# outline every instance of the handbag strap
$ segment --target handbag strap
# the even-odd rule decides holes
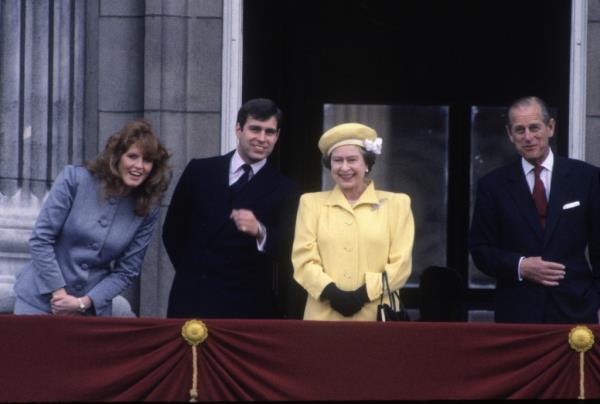
[[[389,303],[392,310],[396,311],[396,302],[392,293],[390,289],[388,279],[387,272],[383,270],[382,275],[382,294],[380,300],[380,304],[382,304],[384,295],[387,291],[388,298],[390,303]]]

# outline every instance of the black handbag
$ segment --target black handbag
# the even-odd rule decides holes
[[[388,321],[410,321],[410,317],[407,311],[404,307],[401,300],[399,291],[392,292],[389,287],[387,274],[384,270],[382,274],[382,293],[379,304],[377,308],[377,321],[385,322]],[[389,304],[384,304],[383,300],[386,293],[389,299]]]

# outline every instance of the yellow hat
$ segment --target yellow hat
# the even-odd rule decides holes
[[[362,147],[377,154],[380,154],[381,148],[381,139],[377,137],[376,131],[368,126],[358,123],[345,123],[336,126],[326,131],[321,137],[319,141],[318,146],[322,154],[328,156],[336,148],[343,145],[354,145]]]

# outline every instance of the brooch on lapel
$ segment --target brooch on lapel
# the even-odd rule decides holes
[[[379,209],[387,199],[388,198],[383,198],[379,200],[379,202],[372,205],[372,210],[374,211]]]

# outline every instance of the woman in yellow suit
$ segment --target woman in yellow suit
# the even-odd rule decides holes
[[[414,236],[414,224],[409,195],[376,190],[373,181],[366,178],[381,150],[382,142],[374,129],[358,123],[346,123],[334,127],[324,133],[319,140],[319,148],[323,155],[323,165],[329,169],[336,184],[331,191],[302,194],[297,216],[292,256],[294,268],[294,278],[308,293],[304,314],[304,320],[353,320],[376,321],[377,307],[382,291],[382,272],[386,270],[392,291],[399,289],[406,283],[412,268],[412,252]]]

